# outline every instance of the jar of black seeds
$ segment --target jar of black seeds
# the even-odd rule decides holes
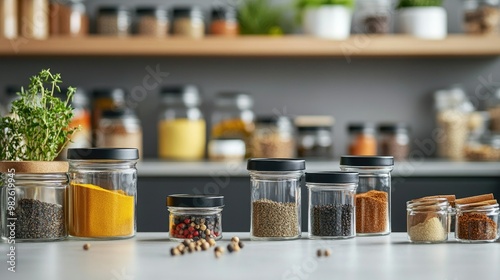
[[[223,196],[215,195],[201,195],[179,194],[174,194],[167,197],[167,205],[170,213],[169,218],[169,235],[171,240],[181,241],[185,239],[191,239],[195,241],[202,239],[207,239],[211,238],[218,240],[222,238],[222,212],[224,204]]]
[[[358,185],[359,178],[359,174],[354,172],[319,172],[315,173],[306,173],[306,184],[309,194],[309,222],[308,226],[309,232],[309,237],[313,239],[335,239],[352,238],[356,236],[355,223],[355,196]]]

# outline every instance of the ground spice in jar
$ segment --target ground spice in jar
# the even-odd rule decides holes
[[[428,219],[421,223],[415,224],[410,226],[408,233],[409,237],[410,237],[411,241],[424,242],[434,242],[443,241],[447,239],[447,229],[445,229],[441,220],[437,217],[433,217]]]
[[[463,213],[457,216],[458,222],[457,220],[458,226],[456,229],[456,233],[458,238],[464,240],[497,240],[497,223],[490,218],[486,214],[480,213],[476,213],[472,212],[470,213]]]
[[[166,37],[169,35],[169,24],[168,15],[166,10],[161,8],[145,7],[141,8],[138,8],[136,12],[138,19],[138,25],[137,29],[139,35],[146,36],[159,37],[157,38]]]
[[[70,188],[70,215],[69,234],[73,236],[82,237],[116,237],[131,236],[134,234],[135,224],[134,216],[135,210],[135,200],[134,196],[125,194],[123,191],[119,190],[114,191],[105,189],[95,185],[87,184],[71,184]]]
[[[294,203],[281,203],[266,199],[260,199],[252,203],[252,226],[253,236],[260,237],[292,237],[300,235],[298,220],[298,206]]]
[[[312,212],[312,234],[316,236],[352,236],[351,227],[352,227],[351,222],[353,217],[354,207],[351,205],[346,204],[340,205],[317,205],[313,207]]]
[[[374,233],[385,232],[388,226],[388,193],[381,191],[372,190],[365,193],[356,194],[356,233]]]
[[[66,236],[65,217],[64,210],[62,206],[58,204],[44,202],[33,199],[20,199],[15,210],[16,224],[16,239],[54,239],[61,238]]]

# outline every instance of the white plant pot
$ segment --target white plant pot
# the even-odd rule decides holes
[[[307,8],[304,13],[303,26],[306,34],[329,39],[340,40],[344,40],[348,38],[350,34],[352,15],[352,10],[344,6],[338,5],[326,5],[324,6],[311,8]]]
[[[447,15],[446,10],[442,7],[412,7],[410,8],[402,8],[398,14],[398,24],[400,32],[424,39],[444,39],[447,35]]]

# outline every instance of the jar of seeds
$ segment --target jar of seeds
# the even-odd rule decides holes
[[[449,226],[451,207],[447,198],[425,198],[412,200],[407,202],[407,232],[409,241],[415,243],[434,243],[445,242],[448,238]]]
[[[7,242],[14,240],[18,242],[25,241],[53,241],[67,238],[66,216],[67,210],[68,162],[7,162],[0,162],[1,181],[0,194],[1,239]]]
[[[317,238],[326,238],[331,239],[350,238],[355,237],[356,233],[355,226],[355,203],[354,199],[359,179],[359,174],[354,172],[321,172],[317,173],[306,173],[306,182],[309,192],[309,237],[314,239]]]
[[[359,183],[356,196],[356,231],[358,236],[367,235],[386,235],[391,233],[391,223],[390,219],[391,215],[391,174],[394,164],[394,158],[391,156],[341,156],[340,167],[342,171],[355,172],[359,172]]]
[[[195,241],[202,239],[212,238],[218,240],[222,238],[222,212],[224,204],[223,196],[213,195],[200,195],[180,194],[168,195],[166,204],[170,213],[169,218],[169,231],[170,239],[175,240],[193,239]]]
[[[136,9],[137,19],[137,31],[139,35],[144,36],[159,37],[157,38],[167,37],[169,34],[169,22],[167,10],[165,8],[157,7],[141,7]]]
[[[251,180],[251,225],[250,236],[252,240],[278,240],[297,239],[301,237],[301,183],[303,178],[305,167],[305,161],[298,159],[249,159],[247,166]]]
[[[295,134],[293,123],[288,117],[281,116],[277,117],[273,116],[266,117],[265,115],[257,118],[255,125],[255,130],[251,138],[249,150],[250,149],[253,157],[260,158],[290,158],[295,156],[295,142],[294,138]]]
[[[130,12],[126,7],[120,6],[111,6],[107,7],[101,7],[98,12],[97,25],[97,33],[103,35],[114,36],[118,36],[125,37],[130,35],[131,31],[131,26],[132,20]]]

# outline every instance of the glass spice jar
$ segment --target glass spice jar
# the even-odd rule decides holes
[[[10,39],[14,39],[18,37],[18,0],[2,0],[0,3],[0,38]]]
[[[97,141],[96,146],[102,148],[136,148],[139,152],[139,156],[141,159],[143,144],[142,146],[143,138],[142,128],[140,120],[132,109],[118,109],[116,110],[108,110],[103,112],[99,125],[99,129],[97,132]]]
[[[256,119],[255,130],[251,138],[250,146],[252,157],[259,158],[290,158],[295,156],[295,142],[294,138],[295,134],[293,123],[289,118],[284,116],[274,117],[267,117],[263,116]]]
[[[137,29],[138,35],[155,37],[159,38],[163,38],[169,36],[169,20],[168,13],[166,9],[161,7],[140,7],[136,9],[137,21]]]
[[[340,162],[341,171],[354,172],[359,172],[359,183],[356,196],[356,231],[358,236],[381,235],[391,234],[391,174],[394,164],[394,158],[391,156],[342,156]]]
[[[499,0],[464,0],[464,28],[466,33],[471,34],[496,34],[498,31],[500,20],[500,13]]]
[[[455,234],[457,241],[465,243],[488,242],[495,242],[499,237],[499,229],[498,225],[499,219],[499,204],[495,204],[480,203],[462,204],[457,204],[456,207]]]
[[[363,0],[357,2],[357,9],[355,17],[356,19],[356,28],[360,33],[369,34],[386,34],[390,32],[391,16],[393,14],[392,1],[388,0]]]
[[[136,163],[139,158],[138,150],[130,148],[92,148],[88,149],[69,149],[67,157],[69,162],[70,185],[68,193],[69,201],[69,217],[68,222],[70,235],[75,237],[84,238],[107,239],[117,239],[133,237],[136,232],[136,213],[137,175]]]
[[[97,142],[97,133],[99,130],[99,126],[102,116],[102,112],[109,110],[116,110],[125,108],[125,101],[126,93],[124,89],[120,88],[101,88],[93,91],[92,114],[93,143],[95,145]]]
[[[278,240],[297,239],[301,237],[301,184],[304,176],[305,164],[305,160],[295,159],[249,159],[247,166],[251,180],[251,223],[250,236],[252,240]]]
[[[371,123],[355,123],[348,125],[349,136],[350,134],[349,147],[349,155],[364,156],[372,156],[377,155],[377,140],[375,134],[375,126]]]
[[[167,196],[167,206],[170,213],[169,218],[169,235],[171,240],[182,241],[186,239],[192,239],[196,241],[200,239],[212,238],[218,240],[222,238],[222,213],[224,205],[224,197],[215,195],[201,195],[179,194],[176,194]]]
[[[239,33],[239,26],[237,18],[237,12],[235,8],[230,6],[223,7],[216,7],[212,8],[211,15],[212,18],[210,26],[210,34],[214,35],[225,36],[237,36]]]
[[[6,242],[39,241],[52,241],[65,239],[67,235],[66,217],[67,209],[68,163],[63,161],[43,162],[5,162],[0,162],[0,174],[1,178],[0,197],[1,238]]]
[[[122,6],[109,6],[107,7],[101,7],[98,12],[97,23],[97,33],[103,35],[116,36],[120,36],[125,37],[131,35],[131,30],[132,20],[130,11],[126,7]]]
[[[331,159],[333,156],[333,127],[335,120],[329,116],[300,116],[295,119],[295,125],[297,128],[298,133],[297,142],[297,155],[301,158],[324,159]]]
[[[174,35],[183,36],[196,39],[204,37],[205,33],[205,26],[203,12],[201,8],[196,6],[191,7],[177,7],[173,9],[173,31]]]
[[[500,87],[496,89],[496,90],[493,94],[489,95],[489,97],[487,100],[486,104],[488,111],[490,119],[490,123],[489,128],[493,133],[500,133]]]
[[[24,38],[42,40],[49,38],[49,0],[20,0],[20,11],[19,26],[19,30],[21,34]]]
[[[409,241],[415,243],[437,243],[444,242],[448,239],[448,235],[450,222],[450,215],[451,207],[447,198],[431,198],[427,199],[423,199],[418,199],[407,202],[407,232]]]
[[[89,20],[86,11],[86,7],[82,0],[74,0],[66,2],[53,1],[50,6],[51,13],[50,28],[50,32],[51,36],[55,36],[59,35],[76,37],[88,35],[89,31]]]
[[[410,151],[410,143],[409,128],[407,124],[401,123],[387,124],[382,124],[378,126],[378,129],[380,137],[380,150],[379,155],[388,156],[393,156],[395,160],[400,161],[407,159]]]
[[[306,182],[309,192],[309,237],[314,239],[319,238],[332,239],[351,238],[356,236],[355,222],[355,195],[359,180],[359,174],[354,172],[319,172],[317,173],[306,173]]]

